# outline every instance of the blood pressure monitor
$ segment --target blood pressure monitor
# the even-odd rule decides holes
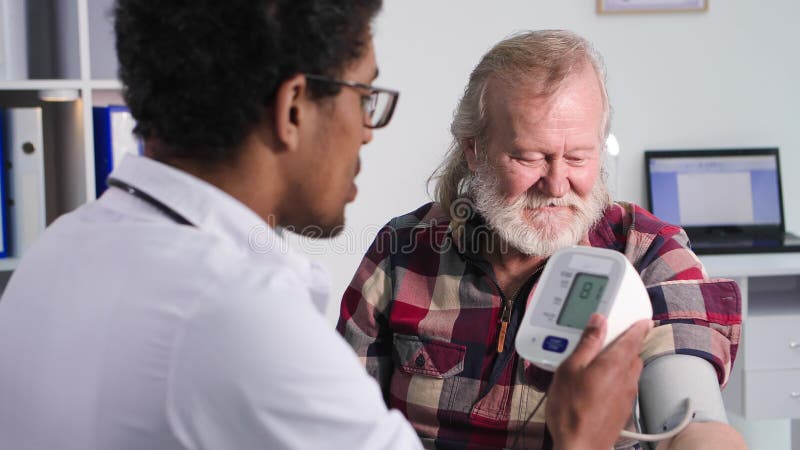
[[[591,314],[597,312],[607,317],[607,335],[603,346],[608,344],[637,320],[652,318],[652,307],[645,287],[638,273],[621,253],[606,249],[574,246],[560,250],[551,256],[532,295],[515,341],[516,349],[521,356],[541,368],[552,371],[571,354],[578,342]]]

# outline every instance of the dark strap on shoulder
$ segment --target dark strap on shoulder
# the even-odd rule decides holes
[[[195,226],[190,221],[180,214],[157,199],[145,192],[123,181],[116,178],[110,177],[107,181],[107,185],[123,190],[129,194],[142,200],[156,208],[178,224],[184,225]]]

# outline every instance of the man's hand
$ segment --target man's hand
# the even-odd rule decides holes
[[[652,320],[643,320],[635,323],[604,350],[602,346],[606,335],[606,318],[594,313],[590,318],[579,343],[572,355],[561,363],[556,372],[548,393],[546,416],[547,425],[552,435],[555,450],[586,449],[608,450],[617,439],[620,431],[626,424],[631,414],[641,371],[643,366],[639,356],[644,338],[652,326]]]

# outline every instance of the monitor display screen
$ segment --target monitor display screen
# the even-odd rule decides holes
[[[583,329],[586,325],[591,314],[596,311],[601,301],[603,292],[609,280],[606,276],[595,275],[583,273],[579,273],[575,277],[571,286],[564,304],[557,320],[558,325],[566,326],[579,329]]]
[[[781,225],[782,220],[779,173],[777,151],[751,154],[704,154],[700,152],[693,156],[657,155],[662,152],[651,152],[647,158],[651,207],[653,214],[668,222],[686,227],[729,226],[760,226]]]

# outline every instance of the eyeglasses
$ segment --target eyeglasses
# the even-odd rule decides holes
[[[371,85],[350,81],[335,79],[320,75],[309,74],[305,74],[306,78],[314,81],[331,83],[356,89],[362,92],[361,99],[361,105],[364,112],[365,118],[364,126],[373,129],[384,127],[388,124],[391,118],[399,96],[399,91],[376,87]],[[363,91],[367,91],[370,93],[363,96]]]

